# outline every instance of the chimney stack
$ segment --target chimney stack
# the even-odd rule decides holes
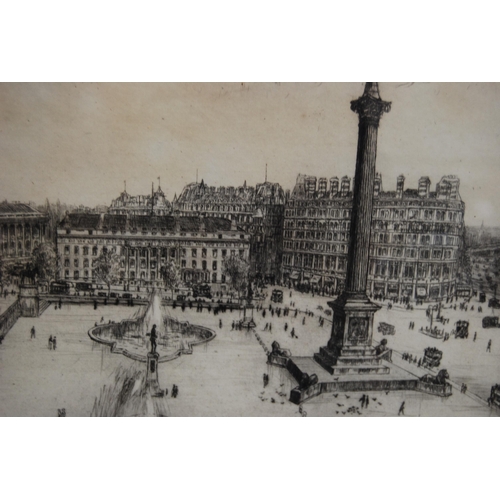
[[[430,181],[429,177],[421,177],[418,182],[418,196],[420,197],[427,198],[429,197],[430,185]]]

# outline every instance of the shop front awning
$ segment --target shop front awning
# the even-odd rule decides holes
[[[427,295],[427,293],[426,288],[422,287],[418,287],[417,290],[417,296],[420,297],[426,297]]]
[[[313,276],[310,281],[312,284],[316,284],[320,282],[321,278],[320,276]]]
[[[304,277],[305,280],[310,280],[312,278],[312,274],[310,273],[304,273],[303,277]]]
[[[294,280],[299,279],[299,273],[297,271],[293,271],[290,275],[290,279]]]

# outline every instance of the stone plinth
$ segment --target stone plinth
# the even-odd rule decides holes
[[[364,296],[352,297],[343,294],[338,300],[328,303],[333,310],[332,334],[327,346],[321,348],[314,356],[315,361],[330,373],[338,375],[362,373],[363,374],[389,374],[389,368],[382,364],[384,353],[378,354],[376,350],[372,345],[373,325],[374,313],[381,308]]]
[[[19,298],[19,302],[21,314],[22,317],[39,317],[39,295],[37,286],[33,284],[22,284],[20,287]]]
[[[148,352],[147,357],[147,369],[146,384],[158,384],[158,372],[159,354],[155,352],[155,353]]]

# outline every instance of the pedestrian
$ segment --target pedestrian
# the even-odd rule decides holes
[[[477,332],[474,333],[473,342],[475,342],[477,338]]]
[[[288,329],[288,324],[289,323],[285,322],[284,329],[285,333]]]
[[[263,374],[263,387],[265,388],[268,384],[268,376],[267,374]]]
[[[52,350],[53,346],[53,339],[51,334],[49,337],[48,344],[49,351],[50,350]]]
[[[234,330],[235,326],[235,322],[233,319],[232,323],[232,327],[231,330]]]
[[[294,338],[296,337],[295,333],[295,329],[293,328],[292,327],[291,333],[291,337]]]
[[[222,326],[222,319],[220,319],[219,322],[219,327],[221,330]]]
[[[399,409],[398,416],[400,415],[404,415],[405,403],[405,401],[403,401]]]
[[[369,399],[370,399],[368,395],[366,395],[365,398],[365,407],[368,408],[369,404]]]
[[[269,323],[269,330],[271,333],[272,329],[272,323]]]
[[[305,325],[305,316],[304,316],[302,321],[302,325]]]
[[[52,342],[54,352],[55,351],[57,346],[57,343],[56,336],[54,336]]]
[[[360,397],[359,402],[361,402],[361,408],[364,408],[365,402],[365,395],[363,394],[361,398]]]
[[[31,331],[31,337],[29,338],[33,339],[37,337],[36,336],[35,328],[36,327],[32,326]]]
[[[491,352],[491,346],[492,342],[491,338],[488,342],[486,352]]]

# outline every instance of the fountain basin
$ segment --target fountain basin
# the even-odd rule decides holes
[[[112,352],[123,355],[137,361],[146,362],[149,349],[149,338],[141,334],[144,322],[140,319],[128,319],[120,322],[98,325],[89,330],[88,335],[95,342],[109,346]],[[186,322],[181,322],[173,318],[165,318],[163,323],[166,333],[159,332],[157,342],[158,362],[164,362],[172,360],[183,354],[192,354],[192,346],[211,341],[216,335],[214,331],[208,328]]]

